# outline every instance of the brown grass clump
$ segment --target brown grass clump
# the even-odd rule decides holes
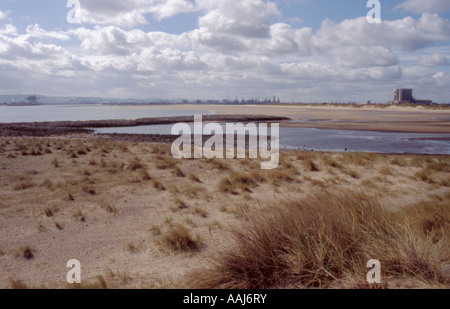
[[[94,189],[87,186],[84,186],[83,189],[84,192],[90,195],[96,195],[97,193]]]
[[[186,209],[190,208],[189,207],[187,203],[183,200],[180,198],[176,198],[175,202],[177,209],[181,210]]]
[[[358,172],[352,169],[347,169],[349,168],[345,169],[344,168],[343,173],[344,173],[349,176],[356,179],[359,179],[361,176]]]
[[[229,248],[223,250],[214,258],[210,268],[192,273],[188,277],[191,286],[195,288],[222,288],[259,289],[283,287],[332,287],[341,282],[350,281],[365,282],[367,272],[366,263],[372,259],[378,259],[382,264],[383,280],[390,278],[411,278],[419,282],[448,283],[448,279],[443,276],[439,267],[442,256],[442,249],[445,239],[441,238],[434,244],[429,242],[429,238],[411,229],[408,223],[399,219],[385,209],[375,200],[362,193],[351,192],[339,194],[333,194],[323,190],[300,201],[285,202],[250,218],[241,229],[234,231],[234,244]],[[448,223],[448,212],[444,215]]]
[[[108,162],[103,159],[100,161],[100,165],[101,167],[106,169],[109,174],[117,174],[123,171],[125,165],[124,163],[120,163],[116,161],[108,161]]]
[[[222,171],[230,170],[231,169],[228,163],[226,163],[224,159],[208,159],[207,161],[212,167],[213,168]]]
[[[333,159],[331,155],[326,155],[328,156],[324,156],[323,159],[324,163],[328,166],[339,169],[342,168],[342,165],[338,163],[338,162]]]
[[[352,164],[360,166],[370,167],[373,166],[378,155],[374,153],[368,153],[352,152],[348,152],[346,153],[342,153],[340,162],[344,164]]]
[[[133,171],[134,171],[146,168],[145,167],[144,164],[141,162],[139,158],[133,158],[135,159],[129,160],[127,167],[128,170]]]
[[[152,186],[156,189],[160,191],[165,191],[166,189],[166,187],[159,181],[155,179],[152,182]]]
[[[449,199],[436,199],[438,200],[424,201],[408,207],[405,207],[396,213],[400,222],[407,224],[416,232],[431,239],[434,244],[444,239],[448,245],[448,237],[450,234],[450,214]]]
[[[189,173],[188,179],[192,181],[192,182],[203,183],[196,175],[191,173],[190,175]]]
[[[450,177],[447,178],[442,180],[441,180],[439,184],[441,186],[450,187]]]
[[[383,175],[388,176],[393,176],[396,172],[395,170],[390,167],[390,166],[387,165],[385,166],[380,169],[380,173]]]
[[[84,215],[81,210],[79,210],[73,214],[73,218],[74,217],[76,221],[83,222],[87,221],[86,220],[85,216]]]
[[[126,246],[126,250],[133,254],[136,254],[140,252],[141,250],[140,246],[136,244],[132,243],[128,243]]]
[[[77,149],[76,152],[77,155],[87,155],[91,150],[87,147],[81,147]]]
[[[208,211],[207,213],[204,209],[197,207],[191,212],[195,215],[205,219],[206,218],[208,217]]]
[[[427,183],[431,184],[435,183],[435,180],[433,178],[433,172],[432,170],[428,168],[425,168],[415,174],[415,176],[417,179]]]
[[[156,164],[157,169],[163,170],[172,169],[176,168],[177,163],[175,159],[169,156],[160,155],[156,155],[158,156],[155,156]]]
[[[150,174],[149,174],[147,170],[143,169],[141,169],[139,173],[140,178],[144,181],[148,181],[153,179],[152,178]]]
[[[60,166],[60,164],[58,160],[57,159],[56,157],[52,162],[52,163],[55,168],[59,168]]]
[[[58,208],[56,205],[51,205],[53,206],[46,207],[44,210],[44,212],[45,216],[49,217],[53,217],[56,212],[58,212],[59,209]]]
[[[29,246],[25,246],[21,248],[20,248],[18,252],[16,254],[17,257],[21,257],[20,256],[28,260],[30,260],[34,258],[35,253],[35,249]]]
[[[176,177],[182,178],[186,177],[185,173],[177,166],[175,168],[174,166],[173,173]]]
[[[36,185],[33,182],[29,181],[24,181],[14,186],[14,190],[19,191],[28,189],[33,187]]]
[[[10,285],[11,289],[18,290],[24,290],[30,288],[21,280],[16,280],[12,278],[9,278]]]
[[[303,164],[304,166],[307,171],[315,172],[319,172],[320,170],[319,166],[311,159],[309,158],[305,160],[304,159]]]
[[[171,229],[165,233],[161,235],[159,243],[163,245],[177,253],[182,253],[197,252],[201,250],[204,246],[199,236],[193,237],[190,232],[185,226],[181,225],[172,226]]]
[[[396,165],[402,167],[408,166],[408,160],[405,158],[401,157],[398,157],[394,158],[391,162],[391,164]]]
[[[163,144],[159,144],[157,145],[152,145],[151,150],[150,148],[150,153],[153,154],[168,155],[171,153],[171,149],[170,145]]]
[[[252,189],[257,187],[258,185],[254,178],[253,178],[251,174],[246,173],[242,172],[232,172],[230,176],[221,180],[219,184],[219,190],[227,193],[238,194],[239,189],[243,192],[252,192],[251,188]]]
[[[113,205],[108,203],[102,203],[101,202],[100,207],[109,213],[113,214],[117,214],[118,212],[117,208]]]

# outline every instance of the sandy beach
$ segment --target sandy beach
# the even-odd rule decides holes
[[[393,106],[384,109],[373,107],[351,108],[353,107],[311,106],[288,106],[284,105],[280,106],[244,105],[245,106],[233,105],[229,106],[225,105],[182,105],[183,108],[194,110],[203,110],[213,111],[219,114],[227,115],[238,114],[250,114],[278,116],[292,118],[294,122],[286,123],[282,123],[283,126],[301,127],[325,129],[333,129],[375,131],[429,133],[450,133],[450,109],[438,110]],[[167,108],[180,108],[181,105],[166,105]]]

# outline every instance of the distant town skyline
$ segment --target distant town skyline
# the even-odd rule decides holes
[[[450,0],[405,0],[381,1],[381,23],[368,23],[367,16],[369,10],[368,1],[296,0],[265,1],[261,0],[81,0],[77,1],[53,0],[34,1],[16,0],[3,0],[0,5],[0,95],[14,94],[74,97],[132,98],[141,99],[150,98],[198,100],[251,99],[279,98],[283,102],[362,102],[369,101],[383,103],[391,101],[394,89],[413,88],[416,97],[429,99],[439,103],[448,103],[450,99]]]

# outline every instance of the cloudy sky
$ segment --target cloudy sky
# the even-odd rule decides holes
[[[367,8],[367,0],[90,0],[69,1],[81,5],[79,15],[73,14],[75,6],[68,9],[68,0],[0,0],[0,94],[36,94],[61,96],[93,96],[127,98],[145,98],[149,97],[199,99],[252,98],[279,97],[284,101],[321,102],[373,101],[384,102],[392,99],[394,88],[414,88],[416,97],[450,103],[450,0],[381,0],[381,23],[369,23],[366,17],[371,8]]]

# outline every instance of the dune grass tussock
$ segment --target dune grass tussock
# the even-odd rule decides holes
[[[157,169],[162,170],[173,169],[177,167],[177,161],[171,157],[169,156],[157,155],[153,158],[156,160],[156,165]]]
[[[226,193],[239,194],[239,191],[246,192],[252,192],[251,188],[252,189],[257,188],[258,184],[254,177],[250,174],[242,172],[232,172],[229,177],[223,178],[219,184],[219,190]]]
[[[14,186],[14,190],[18,191],[25,190],[31,188],[35,186],[35,183],[34,183],[30,181],[22,181]]]
[[[200,270],[190,274],[188,278],[190,285],[196,288],[234,288],[255,289],[279,287],[331,287],[338,282],[348,281],[352,278],[360,278],[359,283],[365,281],[367,270],[366,265],[369,260],[376,259],[381,261],[383,269],[383,277],[405,278],[410,277],[422,282],[448,283],[448,278],[441,273],[439,265],[443,258],[442,247],[446,240],[442,234],[437,236],[434,242],[429,241],[431,237],[412,227],[417,223],[411,224],[408,213],[392,213],[385,209],[375,200],[362,193],[353,192],[334,194],[322,190],[300,201],[286,202],[251,218],[243,227],[234,231],[234,245],[212,258],[211,267],[206,270]],[[448,211],[445,215],[448,229]]]
[[[205,161],[208,163],[209,163],[212,168],[221,171],[226,171],[231,169],[229,164],[223,159],[209,159]]]
[[[275,170],[273,171],[269,171],[268,173],[268,177],[272,183],[273,185],[278,186],[284,183],[291,183],[295,181],[296,179],[296,177],[295,177],[290,174],[283,171]]]
[[[319,166],[311,159],[307,159],[305,160],[304,160],[303,164],[306,170],[312,172],[319,172],[320,170]]]
[[[31,260],[35,257],[36,251],[34,248],[28,245],[26,245],[17,250],[15,254],[16,258],[22,257],[23,258],[27,260]]]
[[[398,221],[409,226],[414,232],[430,238],[433,243],[437,243],[447,237],[446,241],[448,245],[448,235],[450,235],[450,213],[449,200],[439,198],[435,200],[422,201],[409,207],[404,207],[395,213]],[[447,253],[450,254],[450,247],[447,248]]]
[[[198,235],[192,236],[191,232],[185,226],[181,225],[176,225],[169,230],[165,233],[160,236],[159,243],[169,249],[176,253],[190,253],[199,252],[204,246],[201,239]]]
[[[141,161],[140,159],[136,157],[137,158],[132,159],[128,161],[127,169],[131,171],[135,171],[137,170],[144,169],[145,167],[145,166]]]

